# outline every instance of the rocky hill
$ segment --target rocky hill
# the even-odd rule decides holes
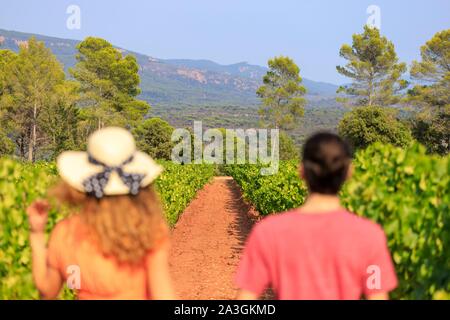
[[[125,54],[135,55],[140,66],[141,85],[142,91],[141,98],[147,100],[153,105],[168,106],[193,105],[237,105],[241,106],[254,105],[258,103],[255,91],[261,83],[263,75],[268,70],[264,67],[250,64],[244,62],[228,65],[223,65],[207,60],[169,59],[161,59],[119,48]],[[5,30],[0,30],[0,49],[9,49],[17,51],[21,43],[25,42],[32,36],[45,43],[63,64],[66,70],[75,64],[76,45],[79,41]],[[302,79],[308,91],[308,99],[317,105],[333,103],[337,86],[332,84]]]

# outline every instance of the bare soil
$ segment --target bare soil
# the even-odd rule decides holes
[[[231,177],[217,177],[200,191],[181,216],[172,233],[172,248],[169,262],[175,287],[179,298],[191,300],[202,299],[234,299],[238,290],[234,285],[234,277],[243,246],[257,215],[255,211],[243,201],[240,189]]]

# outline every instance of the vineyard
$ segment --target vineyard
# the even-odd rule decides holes
[[[450,208],[449,177],[450,165],[449,156],[443,157],[427,155],[423,147],[416,145],[403,149],[386,145],[377,144],[357,153],[354,160],[355,170],[353,177],[345,186],[341,194],[342,202],[349,210],[378,222],[384,228],[400,282],[392,297],[396,299],[427,299],[450,298]],[[57,181],[57,172],[54,163],[27,164],[3,157],[0,161],[0,279],[0,299],[34,299],[39,297],[33,285],[30,266],[30,250],[28,240],[28,224],[25,212],[26,206],[36,198],[44,196],[49,187]],[[261,176],[259,165],[227,165],[224,169],[240,186],[244,199],[252,204],[263,216],[288,210],[303,204],[307,195],[307,189],[304,183],[298,176],[298,163],[294,161],[281,162],[278,174],[271,176]],[[180,165],[159,161],[166,168],[163,174],[156,182],[169,224],[173,227],[179,217],[197,193],[214,175],[214,167],[207,165]],[[48,233],[56,222],[70,213],[53,209],[49,214]],[[72,299],[74,294],[66,290],[61,298]]]
[[[354,162],[355,172],[352,179],[346,183],[341,195],[343,204],[350,210],[373,220],[382,225],[388,237],[388,244],[392,253],[400,283],[393,295],[395,299],[409,299],[450,298],[450,195],[449,191],[450,181],[450,158],[426,155],[423,147],[414,145],[406,150],[380,144],[376,144],[357,154]],[[280,165],[279,174],[272,176],[260,176],[258,166],[250,165],[227,166],[226,170],[237,182],[241,186],[245,199],[254,205],[259,212],[264,215],[287,210],[298,206],[304,202],[307,193],[305,185],[299,178],[297,172],[297,162],[285,162]]]
[[[260,166],[256,165],[229,165],[225,167],[225,171],[239,184],[242,190],[244,198],[249,202],[254,205],[258,212],[263,215],[266,215],[277,212],[282,212],[300,206],[304,201],[307,195],[307,189],[304,183],[298,176],[298,163],[294,161],[284,161],[279,163],[279,172],[275,175],[267,175],[265,176],[260,174]]]
[[[38,294],[32,282],[30,259],[31,255],[28,239],[28,224],[25,210],[28,204],[36,198],[44,196],[49,186],[56,182],[57,178],[56,164],[50,163],[25,164],[5,158],[0,160],[0,295],[0,299],[38,299]],[[173,226],[184,209],[196,194],[213,176],[214,167],[206,165],[177,165],[170,162],[159,162],[164,166],[165,170],[161,177],[156,182],[164,207],[168,222]],[[49,214],[48,232],[52,229],[56,222],[63,218],[69,212],[58,212],[53,209]],[[67,290],[63,293],[63,298],[72,298],[73,294]]]
[[[202,188],[214,175],[214,167],[210,165],[182,165],[174,164],[169,161],[158,161],[165,169],[164,173],[156,182],[160,196],[163,202],[165,214],[170,225],[173,226],[178,220],[179,216],[190,202],[195,196],[198,190]]]

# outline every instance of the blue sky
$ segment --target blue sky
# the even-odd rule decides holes
[[[335,70],[335,66],[343,62],[337,54],[342,43],[350,43],[352,34],[361,31],[369,15],[365,12],[369,5],[377,5],[381,11],[381,32],[395,43],[400,60],[408,62],[418,57],[420,46],[437,32],[450,27],[450,0],[368,0],[280,0],[276,1],[256,0],[129,0],[125,1],[111,0],[0,0],[0,28],[67,38],[80,39],[90,35],[102,37],[118,46],[160,58],[175,58],[208,59],[224,64],[246,61],[253,64],[265,65],[269,57],[282,54],[292,57],[300,67],[302,76],[315,80],[337,83],[347,82]],[[66,26],[66,8],[72,4],[81,7],[81,30],[69,30]]]

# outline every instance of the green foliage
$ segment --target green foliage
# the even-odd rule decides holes
[[[28,221],[25,211],[28,205],[37,198],[44,197],[48,189],[57,179],[56,167],[54,163],[39,162],[35,164],[18,162],[8,158],[0,158],[0,300],[9,299],[39,299],[38,293],[33,284],[31,272],[31,253],[29,243],[29,230]],[[161,177],[157,180],[156,184],[162,200],[168,222],[172,227],[184,209],[194,197],[197,191],[212,177],[214,170],[213,166],[203,165],[177,165],[170,162],[160,162],[166,168]],[[57,222],[68,214],[67,210],[58,211],[53,208],[49,213],[49,219],[47,230],[47,235]],[[62,299],[74,299],[74,293],[66,288],[61,294]]]
[[[387,235],[389,245],[400,281],[400,286],[394,293],[394,298],[431,299],[440,289],[450,293],[450,227],[450,193],[448,192],[450,184],[450,157],[427,156],[423,147],[415,145],[405,150],[377,144],[356,155],[355,165],[356,169],[354,179],[348,182],[342,194],[342,201],[350,210],[374,220],[382,225]]]
[[[368,106],[366,107],[357,107],[349,113],[345,114],[338,127],[339,134],[345,138],[355,149],[364,148],[375,142],[389,143],[398,146],[407,146],[412,140],[410,131],[408,127],[396,118],[396,111],[386,107]]]
[[[284,211],[301,205],[305,200],[307,189],[305,183],[298,178],[298,166],[296,161],[282,161],[280,165],[278,173],[274,175],[268,175],[264,176],[260,174],[261,165],[253,165],[249,164],[243,165],[228,165],[224,167],[226,171],[241,187],[245,199],[254,205],[260,214],[267,215],[272,213]]]
[[[345,185],[341,195],[342,203],[351,211],[371,219],[382,225],[386,233],[390,250],[393,257],[400,283],[399,288],[394,291],[393,298],[402,299],[438,299],[447,297],[450,292],[450,275],[448,271],[450,267],[450,195],[448,191],[450,183],[450,156],[442,157],[426,155],[423,146],[413,145],[406,150],[378,143],[358,152],[354,161],[355,171],[352,179]],[[278,175],[271,176],[260,176],[258,166],[227,166],[228,171],[240,185],[247,200],[254,204],[260,213],[264,215],[294,208],[302,204],[306,195],[305,183],[298,176],[295,162],[281,162]]]
[[[140,79],[138,73],[139,67],[134,56],[128,55],[124,57],[121,52],[104,39],[89,37],[77,45],[78,53],[76,57],[78,62],[70,71],[73,76],[80,84],[80,92],[81,96],[80,103],[83,107],[83,127],[89,132],[108,125],[135,126],[151,108],[146,102],[134,98],[140,93],[139,85]]]
[[[199,105],[193,106],[171,106],[163,107],[159,105],[153,105],[151,112],[152,116],[159,117],[167,121],[173,126],[177,128],[183,128],[192,127],[194,120],[202,121],[203,128],[239,128],[246,129],[259,127],[258,122],[258,106],[249,107],[243,106],[203,106]],[[289,136],[293,139],[298,146],[305,141],[308,136],[317,131],[326,130],[336,131],[337,126],[339,121],[347,110],[347,108],[336,104],[334,99],[316,101],[305,107],[305,114],[298,122],[298,127],[288,132]]]
[[[298,159],[299,157],[299,149],[295,144],[295,143],[291,137],[286,133],[284,131],[280,131],[279,138],[279,156],[280,160],[287,160]]]
[[[410,93],[410,99],[417,104],[439,108],[450,104],[450,28],[437,33],[421,47],[421,61],[413,61],[410,72],[412,78],[424,82],[428,82],[428,85],[416,85]]]
[[[10,86],[10,82],[8,78],[8,74],[7,71],[9,67],[10,64],[13,64],[15,59],[17,59],[17,54],[14,52],[10,50],[0,50],[0,100],[2,97],[4,93],[8,92],[8,87]]]
[[[408,102],[417,108],[418,112],[412,120],[413,124],[413,133],[415,138],[426,146],[430,153],[447,154],[450,150],[450,68],[449,64],[450,58],[450,28],[437,33],[421,48],[421,61],[413,61],[411,69],[411,77],[421,82],[412,89],[408,91]]]
[[[33,161],[41,159],[50,160],[55,158],[61,151],[70,149],[75,150],[82,149],[88,135],[97,129],[109,125],[116,125],[129,128],[135,127],[149,111],[149,104],[135,98],[140,93],[139,84],[138,66],[135,56],[125,56],[105,40],[97,38],[88,38],[77,46],[79,52],[77,56],[78,63],[71,71],[75,81],[67,81],[62,66],[45,44],[32,37],[22,44],[18,54],[8,50],[0,50],[0,118],[2,122],[2,132],[0,142],[1,154],[11,154],[11,140],[14,144],[13,152],[21,158]]]
[[[340,56],[349,62],[344,66],[337,66],[336,68],[339,73],[352,79],[353,83],[349,86],[342,86],[337,92],[347,94],[341,101],[346,101],[348,97],[355,99],[354,104],[361,106],[366,106],[377,105],[382,106],[396,104],[400,99],[396,94],[407,87],[407,81],[401,79],[402,74],[407,71],[406,63],[398,63],[398,58],[393,43],[386,38],[380,35],[380,31],[376,28],[372,28],[366,25],[362,34],[353,34],[353,45],[344,44],[340,50]]]
[[[303,96],[306,92],[305,87],[301,85],[302,80],[299,68],[290,57],[279,56],[268,61],[269,70],[263,78],[263,85],[257,90],[257,94],[262,100],[262,105],[259,111],[263,124],[277,128],[288,129],[295,128],[296,120],[304,115],[304,106],[306,102]]]
[[[415,139],[427,147],[428,152],[443,155],[450,153],[450,104],[449,106],[444,107],[438,112],[435,113],[426,111],[417,114],[412,120],[412,132]]]
[[[160,159],[170,160],[173,144],[171,140],[171,136],[174,128],[165,121],[159,118],[150,118],[140,123],[133,131],[139,149],[151,155],[153,158]]]
[[[75,148],[78,144],[78,112],[75,106],[77,85],[72,81],[66,81],[62,66],[51,52],[43,43],[31,38],[26,45],[22,46],[18,54],[3,50],[0,54],[0,117],[4,126],[4,135],[8,140],[1,139],[5,143],[13,142],[13,151],[7,153],[16,153],[22,158],[27,157],[29,161],[41,158],[54,158],[60,151],[70,147]]]
[[[42,124],[42,130],[46,133],[47,139],[47,144],[41,148],[41,153],[47,159],[54,160],[62,151],[69,150],[79,150],[83,149],[85,142],[82,138],[79,127],[80,115],[80,109],[75,105],[78,98],[77,94],[78,84],[73,81],[67,81],[62,85],[55,87],[55,94],[52,98],[53,107],[51,110],[45,109],[41,116]]]
[[[17,56],[7,54],[2,56],[3,64],[3,93],[0,102],[0,115],[5,125],[5,129],[9,137],[13,139],[18,147],[19,156],[23,157],[27,156],[28,160],[32,161],[36,160],[36,153],[41,146],[45,145],[47,136],[46,132],[42,130],[43,123],[42,114],[47,113],[54,113],[55,102],[57,94],[57,87],[64,86],[65,76],[62,66],[48,48],[41,42],[32,37],[26,45],[22,45]]]
[[[27,217],[25,212],[27,205],[35,199],[44,195],[47,189],[55,180],[56,169],[54,164],[38,163],[34,165],[17,162],[3,157],[0,161],[0,279],[0,299],[38,299],[39,295],[32,282],[31,267],[31,252],[29,247],[28,232],[29,228]],[[63,217],[63,213],[52,209],[49,214],[48,232],[57,221]]]
[[[13,141],[2,131],[0,131],[0,156],[3,155],[12,155],[14,152],[15,146]]]
[[[203,164],[191,164],[181,165],[166,161],[159,161],[160,164],[164,166],[164,172],[160,178],[156,182],[161,198],[163,202],[166,216],[169,223],[172,227],[178,220],[179,216],[190,202],[195,196],[198,190],[202,188],[214,175],[214,166]]]

